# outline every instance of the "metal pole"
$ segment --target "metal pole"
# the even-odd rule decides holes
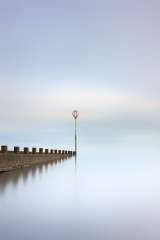
[[[75,120],[75,154],[77,154],[77,130],[76,117]]]
[[[77,121],[76,121],[79,115],[79,112],[76,110],[75,109],[72,113],[73,118],[74,116],[75,122],[75,156],[77,153]]]

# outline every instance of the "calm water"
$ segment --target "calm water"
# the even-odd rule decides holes
[[[140,136],[131,136],[121,141],[112,141],[108,143],[100,144],[94,144],[85,148],[80,148],[76,163],[74,158],[52,164],[42,165],[0,175],[0,239],[5,240],[33,240],[52,239],[59,240],[84,239],[133,240],[151,240],[160,239],[160,168],[159,137],[156,137],[151,134]]]

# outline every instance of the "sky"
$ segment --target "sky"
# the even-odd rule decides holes
[[[156,0],[40,0],[0,0],[0,7],[0,136],[0,143],[11,145],[43,146],[68,147],[72,146],[73,134],[73,122],[71,114],[72,110],[77,108],[80,112],[79,123],[79,132],[85,145],[90,140],[101,138],[106,142],[106,135],[112,136],[120,135],[128,130],[139,131],[145,129],[159,133],[160,127],[160,97],[159,93],[160,87],[160,50],[159,46],[160,38],[160,30],[159,26],[160,18],[160,2]]]

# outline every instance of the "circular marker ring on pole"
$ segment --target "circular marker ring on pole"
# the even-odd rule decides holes
[[[80,113],[76,110],[75,109],[72,113],[72,115],[76,120],[78,118],[79,114]]]

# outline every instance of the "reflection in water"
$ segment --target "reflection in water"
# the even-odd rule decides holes
[[[75,170],[77,167],[77,152],[75,155]]]
[[[141,144],[137,141],[138,135],[133,145],[133,138],[130,142],[124,143],[112,143],[105,148],[95,148],[83,153],[79,151],[78,156],[74,156],[71,161],[64,161],[68,159],[62,159],[52,162],[41,164],[0,175],[0,239],[5,240],[73,240],[107,240],[160,240],[160,234],[159,226],[160,218],[160,178],[159,174],[160,164],[160,159],[159,144],[156,145],[151,142],[146,142],[146,133]],[[148,139],[151,139],[149,134]]]
[[[77,175],[77,152],[75,155],[75,175]]]
[[[33,165],[28,167],[22,168],[24,169],[19,169],[12,171],[0,174],[0,192],[4,192],[6,187],[10,184],[14,185],[16,187],[20,180],[23,179],[24,184],[27,180],[29,176],[35,177],[37,172],[39,172],[40,175],[43,171],[44,170],[47,172],[49,166],[57,165],[58,163],[60,164],[64,162],[64,161],[70,159],[68,158],[72,158],[70,156],[64,157],[64,156],[60,158],[53,161],[46,162],[35,165]]]

